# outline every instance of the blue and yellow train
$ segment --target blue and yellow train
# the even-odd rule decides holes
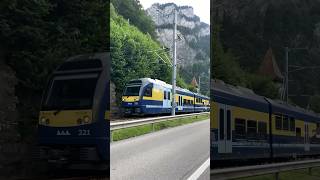
[[[40,157],[54,163],[64,165],[67,167],[76,167],[80,165],[90,165],[94,164],[103,167],[108,167],[110,158],[109,129],[110,91],[109,83],[110,79],[110,53],[94,53],[96,54],[81,55],[70,58],[59,67],[56,70],[50,79],[43,97],[39,118],[38,133],[38,140],[40,148]]]
[[[239,160],[262,159],[287,158],[294,158],[302,156],[320,155],[320,116],[313,112],[304,110],[304,109],[258,95],[248,89],[227,85],[220,81],[212,80],[211,89],[212,100],[211,105],[211,160],[215,161],[222,160]]]
[[[122,106],[126,115],[140,115],[163,114],[168,114],[171,112],[172,102],[172,86],[160,80],[148,78],[143,78],[139,79],[131,80],[126,86],[122,98]],[[176,90],[175,100],[176,102],[176,113],[189,113],[209,111],[210,109],[210,104],[209,97],[183,89],[178,87]]]

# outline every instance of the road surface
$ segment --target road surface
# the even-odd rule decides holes
[[[209,134],[210,123],[209,119],[199,122],[168,129],[117,142],[111,143],[111,162],[110,173],[111,179],[116,180],[128,179],[133,180],[160,180],[191,179],[198,178],[202,180],[209,180],[209,156],[210,152],[209,148],[210,132]]]

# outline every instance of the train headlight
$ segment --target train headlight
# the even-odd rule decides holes
[[[40,124],[45,124],[46,122],[46,118],[42,117],[40,119]]]
[[[48,118],[42,117],[41,116],[40,121],[39,123],[43,125],[47,125],[50,124],[50,120]]]
[[[90,119],[88,116],[85,116],[84,119],[84,123],[89,123]]]

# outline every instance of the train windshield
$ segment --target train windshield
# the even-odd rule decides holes
[[[45,109],[56,109],[60,110],[65,109],[88,109],[92,108],[94,95],[98,77],[97,73],[92,75],[80,76],[58,76],[53,79],[45,104]]]
[[[129,86],[127,87],[126,88],[124,94],[124,96],[139,96],[140,88],[142,86]]]

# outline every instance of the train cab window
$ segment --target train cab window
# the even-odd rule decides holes
[[[290,117],[290,131],[295,131],[295,119],[292,117]]]
[[[168,92],[164,91],[164,98],[166,101],[167,97],[167,93]]]
[[[152,93],[153,85],[152,84],[148,84],[150,85],[146,85],[148,86],[146,87],[143,95],[148,97],[152,97]]]
[[[236,118],[235,121],[235,136],[238,137],[245,137],[246,131],[246,121],[243,119]]]
[[[289,130],[289,120],[287,115],[283,116],[283,118],[282,123],[283,121],[282,129],[285,130]]]
[[[257,122],[253,120],[248,120],[247,123],[247,135],[252,137],[256,136],[257,130]]]
[[[140,87],[142,86],[128,86],[128,88],[127,86],[123,95],[126,96],[139,96]]]
[[[258,122],[258,133],[260,137],[265,137],[267,134],[267,123],[265,122]]]
[[[275,117],[275,121],[276,129],[278,130],[282,130],[282,116],[280,115],[276,115]]]

